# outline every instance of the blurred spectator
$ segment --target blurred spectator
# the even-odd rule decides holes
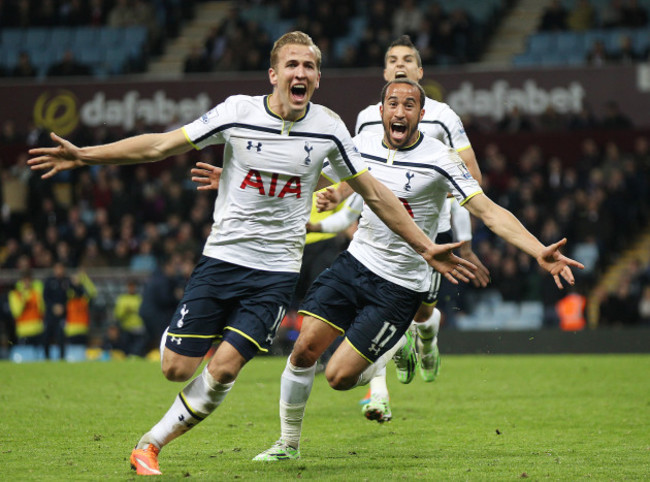
[[[70,286],[68,292],[68,297],[66,307],[66,319],[64,329],[67,345],[80,345],[85,347],[87,345],[90,326],[90,302],[97,294],[97,290],[94,284],[88,275],[84,271],[79,270],[70,277]]]
[[[639,4],[638,0],[628,0],[622,9],[622,27],[639,28],[644,28],[648,23],[648,12],[645,7]]]
[[[116,299],[114,314],[119,330],[118,338],[114,346],[118,349],[122,351],[127,355],[144,356],[147,339],[145,327],[144,323],[139,313],[142,303],[142,297],[138,292],[138,286],[134,279],[127,280],[127,292],[119,295]]]
[[[642,295],[640,298],[638,308],[640,319],[642,324],[646,326],[650,325],[650,285],[643,286]]]
[[[400,37],[401,35],[406,34],[414,37],[420,26],[422,14],[414,0],[402,0],[393,15],[393,29],[392,33],[394,38]]]
[[[552,0],[549,6],[544,9],[539,29],[541,31],[561,31],[566,30],[567,26],[566,24],[567,20],[567,12],[560,0]]]
[[[607,63],[611,60],[611,56],[607,50],[603,41],[598,39],[594,41],[591,47],[587,53],[586,58],[587,63],[594,66],[601,66]]]
[[[127,27],[137,25],[138,18],[136,9],[134,3],[129,0],[116,0],[114,6],[110,11],[107,18],[107,25],[111,27]]]
[[[598,122],[592,110],[590,105],[585,103],[582,106],[578,113],[572,114],[569,119],[568,124],[569,129],[575,130],[590,129],[597,127]]]
[[[624,18],[623,0],[610,0],[610,2],[599,10],[600,21],[601,27],[608,29],[622,27]]]
[[[80,26],[89,25],[91,21],[91,17],[90,6],[88,0],[65,0],[61,3],[58,11],[60,24],[67,26]]]
[[[37,73],[36,69],[32,63],[29,53],[25,51],[20,51],[17,63],[10,74],[14,77],[20,77],[24,78],[31,77],[36,77]]]
[[[194,45],[191,50],[189,56],[185,59],[184,68],[184,73],[201,73],[210,72],[212,67],[210,61],[206,56],[203,51],[198,45]]]
[[[45,305],[45,318],[44,316],[45,329],[43,340],[46,359],[51,359],[50,343],[55,342],[59,348],[59,359],[65,359],[65,354],[66,342],[64,334],[64,326],[66,321],[67,311],[68,292],[71,284],[70,279],[67,274],[65,265],[58,260],[53,266],[52,271],[52,275],[45,279],[43,294]]]
[[[578,331],[583,330],[586,326],[585,312],[586,302],[586,297],[578,291],[574,286],[568,288],[568,294],[557,302],[556,307],[559,319],[559,326],[562,331]]]
[[[51,65],[47,72],[47,76],[52,77],[59,76],[57,77],[74,76],[87,76],[92,74],[90,67],[77,61],[72,50],[66,50],[61,61],[55,63]]]
[[[498,121],[497,126],[498,130],[502,132],[514,133],[519,132],[528,132],[532,130],[532,123],[527,115],[523,114],[517,105],[513,105],[509,111],[510,112],[505,113],[502,119]]]
[[[638,308],[639,304],[639,300],[630,289],[630,284],[629,280],[625,279],[618,283],[615,293],[610,293],[601,305],[600,319],[599,324],[603,326],[617,327],[632,326],[638,324],[639,320]]]
[[[9,307],[15,322],[16,337],[19,344],[38,346],[42,345],[42,339],[44,331],[44,325],[43,316],[45,312],[45,303],[43,297],[43,283],[38,280],[34,280],[30,269],[23,267],[21,271],[20,279],[17,281],[14,287],[9,293]]]
[[[137,253],[131,257],[130,268],[131,271],[140,272],[153,272],[157,266],[157,260],[153,253],[153,246],[151,241],[146,239],[140,242],[139,249]]]
[[[99,26],[106,25],[109,12],[108,7],[108,2],[105,0],[90,0],[89,11],[89,24],[93,26]]]
[[[153,273],[145,285],[142,296],[142,302],[139,312],[147,331],[149,348],[157,348],[164,330],[168,327],[172,317],[182,296],[184,288],[184,280],[179,273],[180,257],[166,259],[163,265]]]
[[[573,8],[569,13],[567,19],[567,24],[570,29],[574,31],[580,31],[580,32],[592,29],[595,25],[596,13],[593,6],[589,0],[577,0]]]
[[[611,57],[611,61],[618,63],[629,64],[634,63],[642,59],[642,54],[636,51],[633,45],[631,37],[628,35],[622,35],[619,40],[620,44],[618,50],[612,52]]]
[[[632,127],[632,123],[628,117],[624,114],[622,112],[617,102],[610,100],[605,103],[605,112],[601,122],[602,127],[610,129],[619,129],[630,128]]]
[[[566,126],[566,122],[565,118],[558,113],[553,107],[552,105],[549,105],[543,113],[539,116],[538,121],[540,129],[546,131],[558,131],[564,129]]]

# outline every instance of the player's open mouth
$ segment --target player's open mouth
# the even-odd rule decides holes
[[[392,137],[397,140],[402,140],[406,136],[407,128],[406,124],[401,122],[394,122],[390,124],[391,136]]]
[[[297,85],[292,86],[290,90],[291,94],[295,101],[301,102],[305,100],[307,92],[307,88],[306,86],[301,84],[297,84]]]
[[[406,72],[404,71],[398,71],[395,73],[395,77],[396,79],[401,78],[407,78]]]

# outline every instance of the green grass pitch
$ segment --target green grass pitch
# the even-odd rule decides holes
[[[259,356],[246,367],[223,405],[201,424],[163,449],[159,458],[164,480],[357,480],[361,481],[418,480],[650,480],[650,355],[448,356],[443,356],[442,372],[437,382],[426,384],[418,377],[409,386],[397,383],[391,363],[388,372],[394,421],[383,425],[363,419],[358,402],[365,394],[364,388],[341,393],[330,389],[323,375],[317,375],[303,426],[302,460],[279,463],[251,462],[251,458],[275,441],[279,433],[278,407],[279,381],[286,359]],[[138,360],[118,362],[0,364],[0,480],[132,480],[137,478],[129,468],[128,455],[140,436],[159,420],[183,385],[165,381],[157,363]]]

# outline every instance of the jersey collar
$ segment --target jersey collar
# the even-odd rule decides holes
[[[424,138],[424,137],[421,131],[418,131],[418,137],[416,141],[415,142],[408,146],[396,149],[396,150],[400,151],[409,151],[414,149],[418,146],[420,145]],[[387,149],[391,150],[395,150],[384,142],[383,137],[382,138],[382,146]]]
[[[270,99],[271,95],[265,95],[263,101],[263,103],[266,111],[270,116],[275,118],[284,122],[285,120],[279,115],[273,111],[270,107]],[[306,107],[302,115],[292,123],[298,122],[305,118],[311,106],[311,102],[309,102]]]

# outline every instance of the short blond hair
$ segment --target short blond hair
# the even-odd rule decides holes
[[[322,56],[320,49],[315,44],[310,36],[303,32],[299,31],[292,31],[284,34],[275,42],[271,51],[270,58],[271,68],[275,68],[277,64],[280,49],[286,45],[294,44],[307,46],[313,48],[316,57],[317,67],[320,72]]]

